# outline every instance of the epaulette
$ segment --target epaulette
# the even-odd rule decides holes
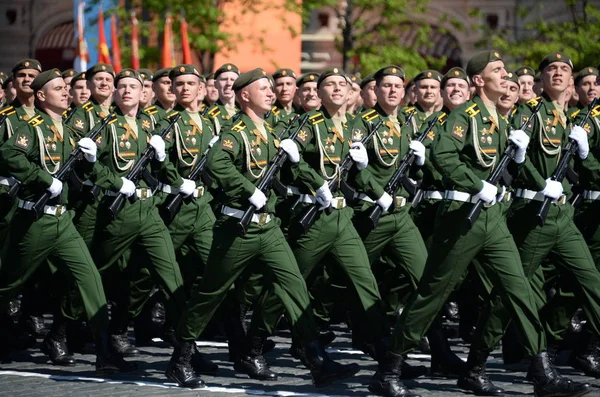
[[[368,122],[369,122],[379,117],[379,115],[375,109],[371,109],[365,113],[361,116],[361,118]]]
[[[151,105],[153,106],[147,107],[147,108],[143,110],[143,112],[149,115],[153,115],[157,113],[158,113],[158,108],[157,110],[156,105]]]
[[[541,99],[541,97],[536,97],[526,102],[530,107],[535,108],[538,104]]]
[[[36,115],[29,120],[28,119],[28,124],[30,124],[34,127],[36,127],[43,123],[44,121],[41,115]]]
[[[594,107],[590,113],[590,116],[593,117],[598,117],[596,116],[600,115],[600,105],[596,105],[598,106]]]
[[[325,121],[323,114],[320,111],[312,116],[309,117],[310,120],[313,125],[315,125],[317,124]]]
[[[246,127],[245,123],[241,120],[240,119],[232,128],[231,126],[231,130],[236,132],[240,132],[246,128]]]
[[[63,110],[62,117],[64,119],[68,116],[69,112],[73,109],[72,108],[70,105],[64,112]]]
[[[166,117],[170,119],[177,115],[178,114],[180,113],[177,111],[172,111],[171,113],[166,116]]]
[[[445,123],[447,119],[447,113],[445,112],[441,112],[441,113],[438,117],[438,121],[442,127]]]
[[[581,111],[581,109],[577,109],[577,110],[573,112],[570,116],[571,119],[574,119]]]
[[[221,111],[218,106],[213,107],[215,108],[209,110],[207,113],[210,116],[214,118],[218,116],[219,115]]]
[[[8,106],[1,110],[0,111],[0,115],[5,115],[9,116],[16,113],[16,111],[14,107],[12,106]]]
[[[402,110],[403,113],[408,114],[416,112],[416,107],[412,106],[411,107],[407,107],[403,109]]]
[[[88,101],[89,102],[86,102],[82,105],[81,106],[82,109],[88,112],[89,112],[93,111],[94,107],[94,104],[92,102]]]
[[[475,103],[472,104],[472,105],[465,109],[465,113],[467,113],[468,114],[470,118],[472,118],[480,112],[480,111],[477,104]]]
[[[516,113],[518,109],[518,107],[517,106],[513,106],[511,113],[511,116],[514,116]]]
[[[279,115],[280,111],[280,110],[277,106],[273,106],[271,109],[271,113],[276,116]]]

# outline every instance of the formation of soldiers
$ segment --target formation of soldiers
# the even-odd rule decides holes
[[[529,377],[536,396],[583,396],[592,386],[562,377],[553,364],[575,313],[582,307],[587,319],[568,363],[590,377],[600,377],[599,339],[600,325],[600,231],[596,217],[600,215],[600,107],[597,103],[599,70],[589,66],[575,73],[568,54],[548,53],[535,71],[526,65],[508,73],[499,52],[491,50],[473,55],[465,69],[453,68],[444,74],[425,69],[408,81],[401,67],[391,64],[362,79],[337,68],[298,76],[290,69],[279,69],[271,76],[260,68],[243,73],[229,62],[205,77],[191,64],[157,71],[124,69],[116,75],[110,65],[98,63],[85,72],[46,70],[34,59],[21,60],[2,81],[0,119],[0,357],[7,361],[15,350],[31,348],[43,323],[39,316],[50,311],[54,318],[41,347],[55,366],[73,366],[87,328],[94,340],[99,374],[136,371],[136,364],[125,359],[141,355],[128,336],[128,326],[134,321],[136,344],[150,343],[147,306],[161,300],[167,314],[161,336],[174,347],[165,376],[185,388],[203,387],[202,375],[217,373],[218,367],[199,352],[195,342],[213,321],[220,323],[226,335],[234,369],[254,379],[277,381],[263,356],[274,347],[270,339],[284,317],[292,330],[291,355],[306,365],[317,388],[357,374],[359,366],[332,361],[324,349],[336,336],[327,326],[341,317],[352,328],[352,344],[379,363],[368,390],[382,396],[415,396],[401,381],[425,374],[404,362],[406,355],[428,341],[431,352],[431,376],[458,377],[458,386],[477,395],[503,396],[486,374],[486,359],[508,330],[520,340],[504,361],[530,360]],[[444,305],[461,286],[462,301],[483,301],[482,307],[461,311],[461,324],[477,325],[464,336],[472,344],[466,364],[453,353],[441,324]],[[9,310],[21,294],[18,325]],[[249,324],[244,320],[250,307],[253,314]]]

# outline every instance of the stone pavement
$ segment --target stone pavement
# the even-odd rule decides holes
[[[53,367],[39,349],[39,344],[27,351],[15,355],[13,362],[0,365],[0,396],[38,397],[61,396],[111,396],[200,396],[215,397],[257,395],[266,396],[304,396],[308,397],[325,396],[342,396],[361,397],[370,395],[366,386],[376,367],[374,361],[359,352],[350,349],[350,335],[345,327],[335,326],[334,330],[338,336],[329,349],[331,357],[344,363],[356,362],[361,366],[361,371],[352,379],[321,389],[312,387],[309,373],[298,360],[293,359],[288,353],[289,346],[289,333],[284,332],[273,338],[278,345],[266,357],[273,370],[279,373],[279,380],[275,382],[263,382],[250,379],[246,376],[236,373],[228,361],[227,344],[222,342],[199,342],[200,350],[220,366],[217,377],[204,376],[208,388],[194,390],[182,389],[167,381],[164,374],[171,350],[163,344],[151,347],[141,347],[142,356],[135,359],[140,368],[135,374],[115,375],[108,379],[98,378],[94,372],[94,356],[90,354],[76,355],[77,366],[69,368]],[[505,388],[508,396],[533,395],[533,386],[525,380],[526,363],[513,366],[510,371],[502,365],[500,350],[496,350],[488,363],[488,371],[493,381],[499,386]],[[455,385],[455,380],[438,378],[424,377],[405,383],[423,396],[465,396]],[[580,381],[584,380],[593,384],[596,390],[588,396],[600,396],[600,380],[586,378],[565,364],[566,357],[563,353],[558,361],[561,373]],[[429,366],[429,356],[422,354],[409,355],[409,364]],[[466,361],[467,346],[458,340],[452,340],[454,350]]]

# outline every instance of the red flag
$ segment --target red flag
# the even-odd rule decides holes
[[[164,30],[163,38],[162,61],[162,68],[175,67],[174,47],[173,43],[172,26],[172,21],[171,14],[167,13]]]
[[[190,64],[192,63],[190,46],[189,43],[188,30],[188,26],[186,21],[183,15],[181,15],[181,41],[183,57],[183,64]]]
[[[132,68],[136,70],[140,69],[139,53],[138,42],[138,23],[135,12],[134,10],[131,15],[131,54]]]
[[[111,64],[108,46],[107,46],[104,28],[104,20],[102,7],[100,7],[98,17],[98,63],[104,63]]]
[[[120,56],[120,52],[119,39],[117,34],[116,19],[116,15],[112,15],[111,20],[111,37],[112,45],[113,61],[113,65],[115,73],[119,73],[122,69]]]

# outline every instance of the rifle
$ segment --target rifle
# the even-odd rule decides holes
[[[517,146],[510,142],[497,166],[492,172],[486,181],[495,186],[502,178],[512,160],[517,148]],[[474,204],[466,218],[469,229],[476,222],[483,207],[484,203],[481,199],[478,199],[476,203]],[[522,123],[519,129],[522,130],[526,127],[527,123],[536,116],[540,109],[542,103],[540,100],[535,107],[530,117]]]
[[[578,146],[577,142],[569,138],[569,141],[564,149],[565,154],[562,157],[550,179],[561,183],[567,174],[568,173],[570,160],[577,150]],[[540,226],[544,225],[552,200],[551,198],[546,196],[536,215]],[[579,126],[583,127],[587,121],[592,111],[598,102],[598,98],[594,98],[592,102],[588,106],[588,111],[580,123]]]
[[[77,147],[71,154],[67,160],[54,176],[55,178],[64,183],[72,172],[75,165],[77,163],[83,158],[83,152],[80,147]],[[117,120],[115,114],[111,114],[104,118],[101,123],[92,130],[88,136],[94,142],[104,128]],[[43,213],[44,207],[52,195],[46,191],[42,195],[33,205],[32,209],[35,219],[38,219]]]
[[[256,187],[266,195],[267,195],[277,174],[289,156],[281,147],[270,162],[270,164],[264,176]],[[250,222],[257,209],[254,205],[250,204],[239,221],[238,224],[239,231],[241,236],[245,236]],[[306,113],[300,120],[298,127],[295,130],[289,137],[289,139],[294,140],[306,123],[308,119],[309,113]],[[284,136],[285,131],[280,135]]]
[[[393,175],[384,188],[385,192],[394,197],[406,174],[414,162],[415,158],[414,151],[410,150],[404,155]],[[383,209],[378,205],[374,205],[365,211],[364,215],[366,226],[372,230],[376,227],[383,212]],[[423,133],[418,137],[417,141],[422,143],[427,136],[428,133],[432,130],[439,118],[436,117],[431,120]]]
[[[354,163],[349,153],[343,160],[339,166],[339,172],[337,172],[335,177],[328,181],[328,185],[331,192],[333,193],[337,191],[342,182]],[[304,209],[304,211],[300,214],[297,224],[301,227],[303,232],[306,233],[315,221],[318,213],[320,204],[316,203]],[[383,119],[380,119],[375,126],[371,124],[370,133],[359,142],[364,145],[371,139],[383,123]]]
[[[67,113],[62,122],[63,124],[67,124],[70,120],[76,111],[77,109],[78,108],[74,106],[71,110]]]
[[[155,154],[155,149],[150,145],[148,145],[137,162],[128,174],[126,178],[136,184],[143,175],[146,167]],[[120,192],[108,207],[112,220],[116,219],[125,202],[126,196]],[[179,112],[170,118],[170,122],[158,135],[162,138],[164,138],[177,122],[181,116]],[[135,194],[130,197],[130,200],[134,202],[136,199]]]

